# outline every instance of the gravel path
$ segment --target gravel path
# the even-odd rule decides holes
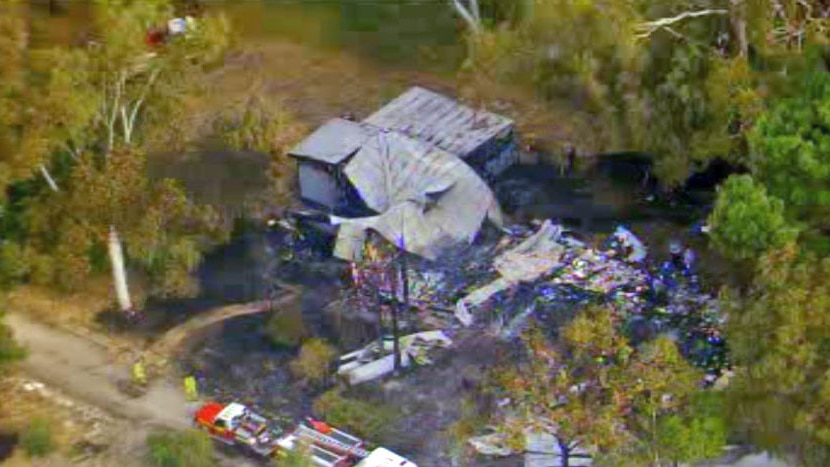
[[[27,348],[29,355],[20,365],[26,374],[60,390],[72,398],[99,408],[112,415],[132,422],[135,429],[125,431],[122,449],[138,451],[142,448],[146,432],[155,428],[185,429],[189,427],[193,406],[187,403],[182,390],[171,382],[162,380],[154,381],[145,395],[132,399],[117,389],[116,381],[129,378],[129,369],[112,362],[105,347],[64,331],[44,325],[19,314],[8,313],[5,321],[12,329],[17,340]],[[260,464],[239,457],[227,458],[223,454],[222,466],[255,466]]]

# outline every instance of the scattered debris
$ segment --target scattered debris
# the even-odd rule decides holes
[[[467,328],[477,322],[482,325],[495,325],[497,334],[503,339],[513,339],[530,318],[546,323],[553,333],[575,309],[588,304],[610,304],[621,321],[630,331],[635,344],[657,333],[675,335],[682,352],[696,365],[715,377],[706,381],[709,385],[728,368],[725,343],[720,335],[723,322],[716,296],[705,292],[690,267],[693,260],[689,252],[685,261],[667,261],[658,266],[645,261],[647,248],[624,226],[617,229],[605,248],[595,248],[575,238],[560,226],[548,221],[534,223],[539,227],[533,232],[526,228],[512,227],[500,237],[442,257],[441,261],[413,260],[407,273],[410,287],[410,304],[422,311],[418,315],[422,327],[428,316],[432,327],[449,330],[459,323]],[[365,310],[369,302],[352,300],[351,305]],[[383,297],[392,301],[401,299],[390,292]],[[441,314],[442,309],[453,314]],[[399,292],[402,287],[391,287]]]
[[[468,443],[478,452],[483,455],[503,457],[509,456],[515,452],[507,445],[507,439],[504,434],[496,432],[494,433],[473,437],[468,439]]]
[[[340,357],[337,374],[343,377],[349,384],[354,385],[379,378],[394,371],[394,364],[393,343],[391,339],[383,341],[383,349],[377,341],[363,348]],[[446,348],[452,345],[452,341],[443,331],[427,331],[400,337],[399,342],[402,367],[408,367],[413,361],[417,364],[424,365],[433,363],[428,354],[433,348]]]
[[[502,291],[514,286],[520,282],[531,282],[559,267],[564,247],[558,241],[562,235],[562,227],[553,225],[550,221],[546,221],[537,233],[528,238],[516,247],[496,258],[493,263],[493,267],[500,273],[500,278],[474,291],[456,303],[456,317],[466,326],[472,325],[472,316],[468,307],[481,305],[498,292]]]

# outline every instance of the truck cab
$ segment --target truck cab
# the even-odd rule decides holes
[[[393,452],[384,448],[380,447],[373,450],[368,456],[354,466],[356,467],[417,467],[416,464]]]
[[[268,420],[252,411],[247,407],[241,404],[235,403],[224,405],[212,402],[204,405],[197,413],[194,419],[194,424],[208,433],[215,439],[226,444],[242,446],[261,456],[269,457],[276,451],[278,438],[281,433],[280,429],[271,425]]]

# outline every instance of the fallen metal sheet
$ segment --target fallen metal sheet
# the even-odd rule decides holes
[[[373,380],[390,373],[394,370],[393,342],[384,342],[382,350],[378,341],[363,348],[341,356],[337,374],[345,378],[350,384],[354,385]],[[439,347],[444,348],[452,345],[452,340],[443,332],[439,330],[433,330],[416,333],[400,337],[399,343],[402,368],[408,367],[413,361],[426,364],[431,362],[424,354],[424,350],[433,347]]]
[[[551,272],[561,265],[561,259],[564,252],[564,246],[559,243],[562,233],[562,227],[546,220],[537,232],[512,249],[497,257],[494,261],[494,267],[500,273],[501,277],[490,283],[475,290],[461,299],[456,304],[456,316],[463,325],[468,326],[474,321],[468,307],[481,305],[494,295],[504,290],[511,288],[521,282],[531,282]]]

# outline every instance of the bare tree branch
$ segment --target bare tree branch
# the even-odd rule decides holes
[[[687,19],[715,15],[727,15],[729,10],[715,9],[705,9],[707,10],[691,11],[685,12],[673,17],[659,19],[643,23],[636,26],[637,33],[636,37],[640,39],[644,39],[649,37],[658,30],[667,28],[674,24]]]

